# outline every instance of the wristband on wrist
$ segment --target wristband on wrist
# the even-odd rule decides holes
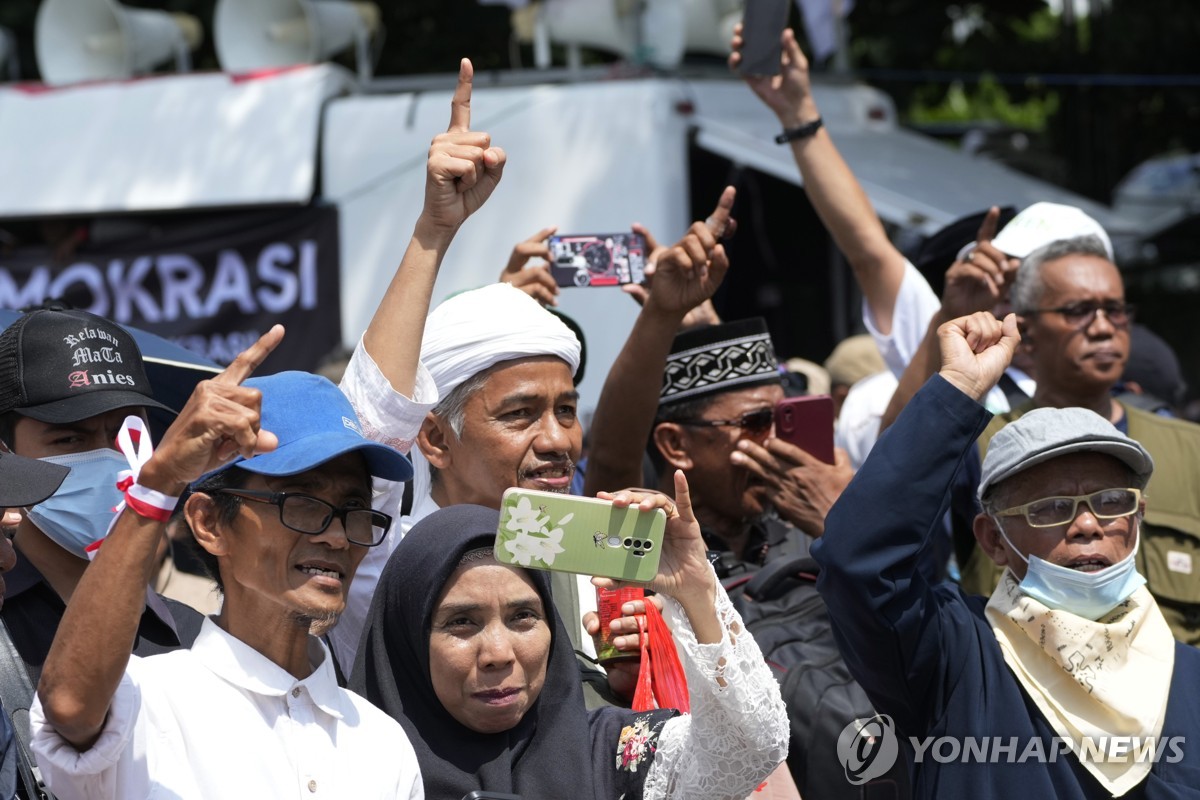
[[[805,139],[814,135],[823,125],[823,119],[819,117],[813,121],[794,128],[786,128],[774,138],[777,144],[786,144],[790,142]]]
[[[125,488],[125,502],[126,506],[140,516],[160,522],[167,522],[170,518],[179,499],[134,483]]]

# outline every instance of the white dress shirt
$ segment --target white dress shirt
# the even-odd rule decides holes
[[[132,657],[116,692],[100,736],[91,748],[80,753],[47,724],[40,701],[32,707],[33,749],[48,786],[62,800],[78,798],[171,798],[179,800],[226,798],[424,798],[416,756],[400,724],[362,698],[337,686],[329,653],[318,639],[310,638],[309,655],[315,669],[301,681],[206,618],[193,648],[145,658]]]

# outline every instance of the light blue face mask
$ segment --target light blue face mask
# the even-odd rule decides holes
[[[125,497],[116,487],[119,472],[129,468],[127,460],[121,453],[107,448],[80,453],[48,457],[41,460],[69,467],[70,471],[56,493],[43,502],[28,509],[28,519],[58,545],[80,558],[88,558],[86,547],[105,538],[114,515],[114,509]]]
[[[1094,621],[1103,616],[1129,597],[1147,581],[1136,571],[1135,558],[1140,542],[1140,530],[1135,531],[1135,544],[1129,555],[1115,564],[1095,572],[1085,572],[1053,564],[1036,556],[1024,556],[1009,540],[999,519],[992,517],[1002,537],[1009,547],[1028,564],[1026,574],[1020,583],[1020,589],[1029,596],[1041,602],[1049,608],[1063,610]]]

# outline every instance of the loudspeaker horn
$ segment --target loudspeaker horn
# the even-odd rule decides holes
[[[200,44],[203,32],[198,20],[190,15],[128,8],[113,0],[44,0],[37,14],[35,28],[36,57],[43,81],[50,84],[65,84],[90,80],[121,80],[146,72],[174,57],[179,71],[190,70],[190,51]]]
[[[354,44],[357,50],[358,73],[363,80],[369,80],[373,66],[370,50],[370,38],[380,27],[380,11],[374,3],[337,0],[218,0],[214,19],[214,43],[222,68],[229,72],[242,72],[282,67],[303,63],[318,63]]]

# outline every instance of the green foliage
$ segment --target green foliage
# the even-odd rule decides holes
[[[928,94],[943,95],[940,102],[930,103],[919,92],[907,112],[908,119],[915,124],[993,120],[1030,131],[1041,132],[1045,130],[1048,121],[1058,110],[1059,98],[1056,92],[1032,95],[1019,104],[1013,101],[1009,92],[986,73],[977,85],[968,87],[960,82],[952,83],[944,93],[939,89]]]

